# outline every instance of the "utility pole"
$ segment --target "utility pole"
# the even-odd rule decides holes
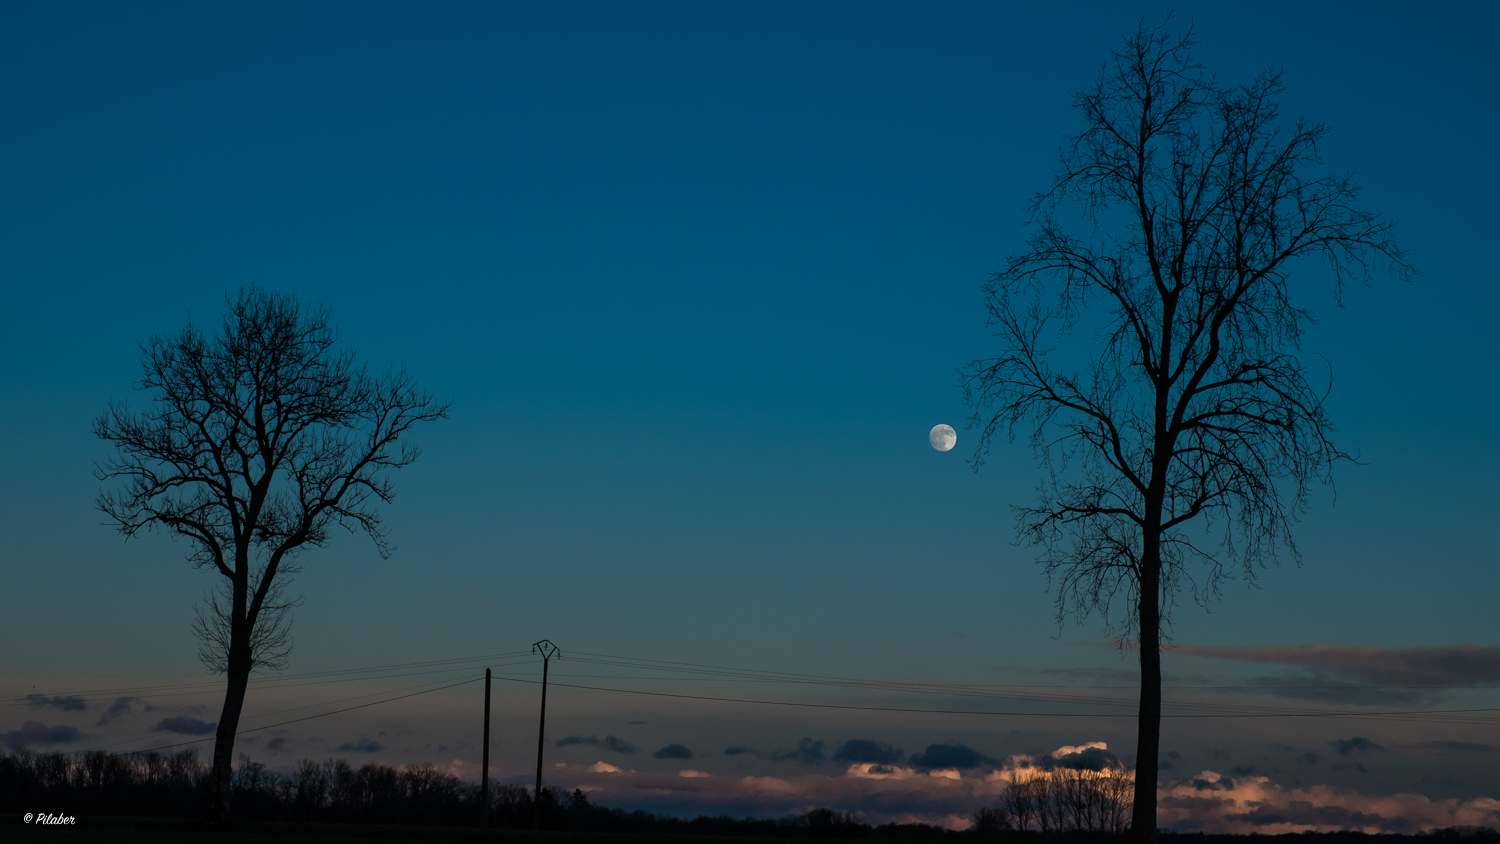
[[[491,717],[490,716],[491,690],[491,669],[486,667],[483,722],[483,743],[480,829],[487,829],[490,815],[489,763]]]
[[[534,829],[541,830],[541,807],[543,756],[545,728],[546,686],[550,658],[560,656],[560,650],[547,639],[534,643],[532,652],[542,654],[544,661],[544,668],[542,685],[541,714],[539,729],[536,782],[534,796]]]

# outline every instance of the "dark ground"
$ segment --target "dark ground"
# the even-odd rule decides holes
[[[244,821],[232,832],[205,832],[197,829],[193,819],[110,816],[77,817],[73,825],[41,825],[25,822],[22,815],[8,813],[0,819],[0,841],[60,841],[107,844],[194,844],[201,841],[216,844],[337,844],[344,842],[371,841],[392,844],[427,842],[500,842],[504,844],[640,844],[659,840],[682,844],[770,844],[788,839],[739,836],[562,831],[488,830],[436,827],[258,821]],[[1445,830],[1433,835],[1411,836],[1346,833],[1310,833],[1273,836],[1241,836],[1189,834],[1162,834],[1161,844],[1498,844],[1500,835],[1486,830]],[[1112,837],[1002,833],[997,837],[981,837],[971,832],[889,836],[907,841],[993,841],[1014,844],[1114,844]],[[831,841],[855,841],[888,836],[865,834],[852,837],[816,836]]]

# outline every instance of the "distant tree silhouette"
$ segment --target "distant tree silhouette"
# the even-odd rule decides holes
[[[1064,142],[1053,186],[1032,202],[1033,237],[986,285],[989,322],[1004,348],[1000,357],[973,362],[963,373],[979,441],[974,463],[977,472],[996,436],[1027,428],[1038,459],[1049,468],[1036,505],[1017,509],[1019,536],[1042,550],[1040,562],[1057,589],[1058,618],[1095,612],[1140,647],[1141,689],[1131,839],[1144,842],[1155,836],[1163,629],[1179,591],[1189,585],[1200,603],[1212,598],[1227,575],[1254,579],[1256,568],[1276,559],[1280,545],[1297,560],[1289,529],[1315,480],[1331,480],[1331,464],[1349,457],[1332,442],[1325,390],[1313,384],[1295,352],[1310,315],[1293,305],[1290,271],[1320,257],[1330,269],[1337,304],[1350,280],[1368,281],[1372,263],[1405,280],[1415,273],[1389,235],[1392,225],[1354,207],[1358,190],[1349,176],[1305,176],[1328,129],[1302,120],[1281,129],[1275,99],[1282,89],[1279,73],[1268,71],[1241,88],[1220,87],[1190,56],[1194,34],[1173,34],[1168,21],[1155,30],[1141,24],[1092,88],[1074,98],[1085,128]],[[1072,235],[1055,217],[1062,206],[1082,211],[1087,236]],[[1118,597],[1127,605],[1122,618],[1110,612]]]
[[[1005,830],[1030,831],[1041,833],[1105,833],[1113,835],[1125,832],[1128,826],[1129,798],[1134,777],[1116,763],[1096,770],[1061,768],[1051,771],[1014,772],[997,805],[982,809],[973,816],[974,829],[981,833],[998,833]]]
[[[294,298],[251,286],[229,302],[220,332],[211,338],[191,322],[179,335],[155,338],[143,348],[143,376],[137,387],[150,395],[152,406],[139,414],[115,403],[94,422],[95,434],[116,446],[116,458],[96,468],[101,481],[119,481],[102,489],[96,504],[127,537],[159,529],[190,542],[189,561],[224,578],[194,623],[206,666],[227,676],[227,690],[216,734],[208,825],[226,822],[231,788],[233,744],[250,674],[256,666],[283,667],[289,650],[290,602],[283,591],[303,548],[324,546],[334,526],[369,534],[383,557],[391,551],[376,506],[396,494],[387,472],[413,463],[419,451],[404,438],[413,424],[446,417],[448,406],[417,390],[404,371],[373,378],[355,364],[353,351],[335,352],[336,335],[324,306],[305,309]]]

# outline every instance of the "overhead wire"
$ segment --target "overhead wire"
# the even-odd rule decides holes
[[[383,704],[457,687],[477,682],[482,678],[476,677],[439,687],[331,711],[252,728],[236,730],[236,736],[265,730]],[[148,751],[164,750],[212,740],[216,737],[207,737],[149,749]],[[79,751],[84,752],[103,749],[140,740],[140,736]]]
[[[1053,693],[1011,692],[1012,687],[983,686],[968,684],[915,683],[900,681],[874,681],[851,678],[745,669],[687,663],[670,663],[663,661],[580,653],[574,660],[599,664],[651,668],[685,673],[730,676],[742,674],[789,683],[841,686],[897,692],[1043,702],[1136,707],[1139,699]],[[1323,708],[1274,706],[1196,701],[1163,701],[1164,708],[1187,711],[1181,717],[1194,712],[1205,714],[1219,713],[1241,717],[1256,715],[1292,715],[1320,716],[1339,711]]]
[[[824,687],[876,692],[1112,708],[1137,708],[1138,699],[1058,691],[1076,688],[1133,688],[1116,686],[965,684],[868,679],[671,661],[574,651],[568,656],[551,685],[589,691],[692,700],[789,707],[917,714],[1018,717],[1105,718],[1137,717],[1135,712],[982,710],[757,699],[620,688],[564,682],[569,679],[743,682]],[[1500,712],[1500,708],[1427,710],[1358,711],[1236,703],[1164,700],[1162,718],[1326,718],[1465,725],[1496,725],[1500,719],[1479,714]],[[270,690],[353,682],[363,682],[475,670],[477,663],[504,668],[535,662],[529,651],[515,651],[472,656],[300,673],[259,679],[253,688]],[[31,694],[0,699],[0,706],[46,705],[37,698],[104,700],[126,691],[147,694],[154,698],[198,694],[222,687],[221,681],[98,689],[50,695]],[[445,680],[247,715],[248,720],[412,689],[420,691],[292,720],[236,731],[248,733],[355,710],[477,682],[474,678],[444,685]],[[630,675],[610,674],[570,674],[569,663],[652,673]],[[1337,690],[1458,689],[1463,686],[1332,686]],[[1249,688],[1269,692],[1281,687],[1258,685],[1165,687],[1208,691]],[[496,671],[495,679],[532,684],[541,682],[526,675]],[[208,737],[155,748],[166,749],[212,740]],[[144,736],[95,747],[101,749],[141,740]],[[1313,687],[1293,686],[1287,689],[1307,690]]]
[[[574,651],[573,662],[592,663],[610,667],[629,666],[648,670],[687,673],[700,677],[714,677],[722,681],[796,683],[834,683],[894,690],[949,694],[997,694],[1001,690],[1047,689],[1132,689],[1136,686],[1053,684],[963,684],[876,680],[676,662]],[[448,665],[457,672],[463,665],[505,659],[501,666],[531,662],[527,651],[501,653],[292,674],[258,678],[256,688],[280,688],[336,682],[391,678],[433,672],[402,672],[398,669]],[[50,692],[0,697],[0,706],[37,705],[37,698],[62,697],[100,700],[128,693],[172,696],[222,688],[222,681],[196,681],[185,683]],[[1393,690],[1489,689],[1494,686],[1438,685],[1406,685],[1384,686],[1350,685],[1325,686],[1253,684],[1244,686],[1222,685],[1162,686],[1163,690],[1205,690],[1305,691],[1318,689],[1360,691]],[[671,679],[640,677],[631,679]],[[1098,700],[1098,696],[1078,696]]]
[[[498,663],[503,666],[530,661],[515,659],[528,655],[527,650],[482,655],[357,668],[254,677],[254,688],[280,688],[415,675],[422,672],[392,673],[401,669],[429,667],[448,664],[454,666],[450,670],[468,670],[475,663],[494,665],[496,660],[511,660]],[[129,696],[151,694],[155,697],[195,694],[224,688],[223,680],[207,680],[182,683],[24,694],[0,697],[0,706],[38,705],[36,698],[78,698],[86,702]],[[326,678],[312,681],[308,678]]]
[[[735,698],[590,686],[549,681],[548,686],[657,697],[790,707],[923,714],[1028,717],[1135,718],[1135,713],[1103,713],[987,711],[928,708],[894,707]],[[1454,715],[1461,713],[1500,712],[1499,707],[1455,710],[1426,710],[1365,713],[1332,711],[1255,711],[1208,713],[1163,713],[1162,718],[1231,718],[1292,717],[1373,720],[1394,720],[1411,722],[1500,725],[1500,718],[1424,718],[1415,716]],[[541,680],[501,677],[510,681],[540,685]]]

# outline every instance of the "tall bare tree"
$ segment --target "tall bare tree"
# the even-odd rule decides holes
[[[251,671],[259,666],[282,667],[289,650],[290,602],[282,596],[302,550],[325,546],[335,525],[370,535],[382,557],[392,551],[376,507],[396,494],[388,471],[412,464],[419,452],[405,437],[415,423],[447,417],[448,405],[418,391],[404,371],[373,377],[356,365],[353,351],[335,351],[336,336],[325,307],[304,308],[292,297],[250,287],[231,300],[219,334],[210,337],[191,323],[177,336],[157,337],[143,347],[143,376],[137,387],[150,394],[151,407],[139,413],[114,403],[94,423],[95,434],[116,446],[116,457],[96,469],[100,480],[117,482],[103,488],[96,503],[126,537],[158,529],[190,542],[189,562],[223,577],[193,626],[203,644],[199,652],[208,668],[227,675],[227,689],[217,730],[213,762],[214,788],[206,823],[214,827],[227,823],[233,746]]]
[[[1058,616],[1098,614],[1139,646],[1141,684],[1131,840],[1155,837],[1163,631],[1177,596],[1186,586],[1200,602],[1212,598],[1225,577],[1254,575],[1283,551],[1298,558],[1289,532],[1315,481],[1330,481],[1333,464],[1349,457],[1332,442],[1326,395],[1296,355],[1311,314],[1293,305],[1291,272],[1313,270],[1306,258],[1320,259],[1328,267],[1337,304],[1351,281],[1368,281],[1373,266],[1406,280],[1415,273],[1391,238],[1391,224],[1356,208],[1357,189],[1350,176],[1311,175],[1326,127],[1301,120],[1282,127],[1275,100],[1282,89],[1279,72],[1267,72],[1242,87],[1222,87],[1192,60],[1193,34],[1171,32],[1170,19],[1159,28],[1138,27],[1092,88],[1074,97],[1085,127],[1064,142],[1053,186],[1032,201],[1033,237],[986,285],[989,322],[1004,348],[1000,357],[973,362],[963,374],[979,437],[976,472],[996,437],[1027,429],[1038,460],[1048,468],[1036,505],[1017,509],[1019,536],[1041,549],[1040,563],[1056,588]],[[1074,234],[1056,219],[1060,208],[1081,210],[1084,234]]]

